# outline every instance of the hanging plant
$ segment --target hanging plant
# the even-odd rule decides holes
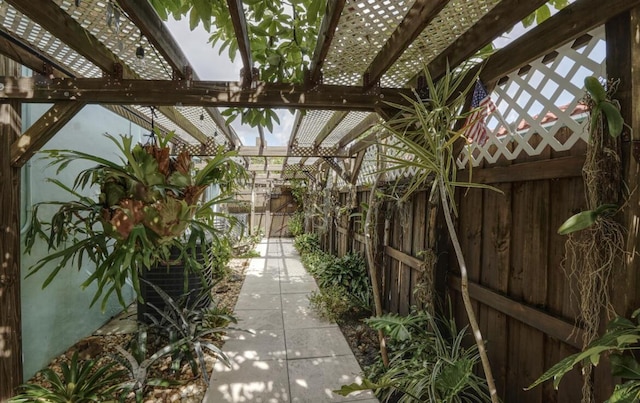
[[[615,266],[621,262],[625,252],[624,227],[614,218],[619,209],[622,170],[619,147],[619,137],[624,127],[624,123],[617,102],[612,99],[617,84],[611,80],[605,88],[596,77],[587,77],[584,82],[587,93],[583,101],[590,111],[589,129],[589,138],[583,172],[587,210],[577,213],[566,220],[558,229],[559,234],[568,236],[565,242],[565,273],[578,300],[578,314],[577,321],[583,330],[582,344],[586,354],[587,350],[598,336],[602,317],[612,317],[614,313],[610,300],[609,282]],[[582,374],[583,378],[582,403],[594,402],[592,386],[592,371],[594,362],[587,360],[579,360],[583,363]],[[549,379],[547,375],[554,371],[550,370],[529,387],[529,389]],[[566,363],[572,358],[568,358],[555,365],[554,370]],[[571,364],[565,372],[573,368]]]
[[[87,259],[95,265],[95,270],[83,284],[83,288],[95,283],[97,287],[92,304],[102,297],[103,310],[111,294],[115,292],[121,304],[126,305],[121,291],[129,280],[140,297],[140,286],[138,277],[142,270],[149,270],[159,263],[168,262],[172,253],[179,252],[178,259],[185,259],[185,266],[196,271],[200,266],[196,259],[198,246],[206,244],[207,237],[217,237],[218,233],[213,224],[213,219],[222,214],[214,212],[213,206],[228,201],[230,192],[246,175],[243,167],[233,161],[234,152],[225,152],[220,148],[204,167],[196,171],[188,152],[184,151],[171,158],[168,143],[173,133],[163,139],[157,132],[158,142],[145,145],[133,143],[132,137],[123,135],[119,138],[106,134],[108,138],[115,143],[122,155],[120,161],[114,162],[98,156],[73,150],[49,150],[43,152],[60,174],[73,161],[86,161],[97,165],[82,171],[70,187],[55,179],[48,179],[75,198],[71,201],[48,201],[35,205],[30,228],[26,236],[26,252],[30,253],[37,239],[42,237],[53,252],[41,259],[28,270],[30,276],[54,264],[42,287],[47,286],[65,266],[75,264],[79,270]],[[214,184],[219,185],[221,195],[206,202],[200,200],[206,188]],[[58,207],[50,222],[44,220],[39,212],[42,205]],[[78,192],[93,186],[99,187],[100,192],[97,198],[88,197]]]

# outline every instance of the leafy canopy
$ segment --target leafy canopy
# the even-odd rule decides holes
[[[252,59],[258,69],[261,81],[270,82],[279,82],[302,83],[304,79],[304,71],[309,68],[312,56],[316,43],[322,14],[325,8],[326,0],[299,0],[290,2],[281,0],[264,1],[260,0],[243,0],[243,5],[247,23],[247,30]],[[209,40],[213,46],[219,44],[221,53],[226,50],[231,60],[235,60],[238,54],[238,44],[226,0],[150,0],[162,19],[166,20],[169,15],[178,20],[188,15],[191,30],[195,29],[200,23],[211,34]],[[274,121],[278,122],[277,115],[272,110],[264,109],[239,110],[232,108],[224,111],[229,123],[241,115],[242,122],[254,126],[263,125],[272,132]]]

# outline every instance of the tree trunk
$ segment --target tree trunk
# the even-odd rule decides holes
[[[455,252],[461,274],[461,292],[464,305],[481,360],[492,403],[499,403],[499,400],[490,364],[482,336],[471,302],[468,290],[468,275],[464,258],[451,215],[448,201],[446,188],[442,179],[437,179],[439,182],[439,191],[444,214],[448,230]]]

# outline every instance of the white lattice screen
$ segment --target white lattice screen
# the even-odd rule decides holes
[[[472,144],[458,156],[458,166],[462,169],[468,165],[470,154],[474,166],[495,163],[500,157],[512,160],[523,154],[532,156],[540,154],[547,146],[556,151],[570,150],[577,142],[587,141],[586,120],[586,110],[580,102],[585,93],[583,81],[586,76],[605,77],[605,45],[604,26],[589,32],[590,38],[581,38],[558,49],[555,57],[547,57],[531,62],[529,69],[512,72],[496,86],[491,96],[502,116],[503,120],[494,115],[487,119],[487,126],[491,132],[490,138],[482,148],[476,144]],[[368,147],[357,182],[359,186],[371,184],[375,170],[375,147]],[[562,127],[570,128],[571,135],[567,138],[560,138],[559,132]],[[392,180],[399,176],[400,172],[389,172],[386,178]],[[347,185],[338,180],[337,187]],[[509,129],[505,129],[505,122],[509,125]],[[405,176],[411,172],[402,172]]]
[[[531,63],[527,72],[513,72],[494,89],[492,98],[503,118],[504,122],[499,119],[499,115],[493,114],[487,120],[487,126],[491,132],[490,138],[483,147],[474,143],[468,146],[459,156],[458,163],[460,168],[468,166],[470,156],[473,166],[495,163],[500,157],[513,160],[523,153],[530,156],[539,155],[547,146],[556,151],[570,150],[578,141],[587,141],[585,113],[584,107],[579,103],[585,93],[583,82],[585,77],[590,76],[605,77],[605,50],[604,27],[591,31],[591,38],[587,43],[580,39],[572,42],[558,49],[556,58],[541,58]],[[568,139],[560,139],[557,135],[562,127],[568,127],[572,133]],[[506,129],[504,123],[510,127]]]

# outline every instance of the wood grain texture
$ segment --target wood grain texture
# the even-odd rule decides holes
[[[21,280],[20,261],[21,252],[20,243],[20,169],[11,166],[11,146],[21,133],[21,103],[14,101],[0,104],[0,190],[0,234],[0,301],[0,401],[4,401],[13,395],[15,388],[22,383],[22,371],[21,303],[20,288]],[[11,62],[8,66],[0,66],[11,69]]]

